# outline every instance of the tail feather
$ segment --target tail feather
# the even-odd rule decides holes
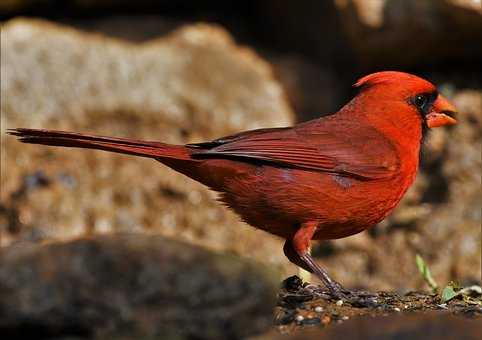
[[[39,144],[53,146],[85,148],[94,149],[151,158],[161,158],[190,159],[190,153],[188,148],[180,145],[174,145],[152,141],[146,141],[131,139],[100,136],[62,131],[39,129],[16,128],[7,130],[7,133],[18,137],[21,142],[33,144]]]

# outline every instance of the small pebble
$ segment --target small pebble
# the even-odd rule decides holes
[[[342,306],[343,304],[343,300],[338,300],[336,303],[337,306]]]
[[[396,307],[394,307],[394,309],[396,312],[400,312],[401,311],[400,308]]]
[[[315,307],[314,311],[318,313],[321,313],[323,311],[323,307],[319,306]]]
[[[305,318],[301,315],[297,315],[295,319],[295,321],[299,323],[303,321],[304,319]]]
[[[318,317],[318,314],[313,311],[309,311],[308,313],[303,315],[305,318],[306,319],[304,320],[313,318]]]

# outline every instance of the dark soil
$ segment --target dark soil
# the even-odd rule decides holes
[[[275,311],[275,325],[281,333],[290,333],[308,326],[319,325],[325,326],[334,323],[339,324],[356,317],[365,316],[377,317],[404,313],[423,313],[437,311],[469,318],[482,318],[482,297],[458,297],[443,303],[440,295],[423,292],[410,292],[403,294],[392,292],[363,292],[371,298],[365,301],[361,299],[354,303],[335,299],[326,291],[322,291],[319,286],[304,282],[295,275],[286,279],[279,294],[278,306]]]

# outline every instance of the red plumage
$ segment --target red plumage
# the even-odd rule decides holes
[[[437,93],[434,85],[416,76],[399,72],[379,72],[360,79],[354,86],[360,87],[360,93],[337,113],[290,127],[253,130],[207,142],[182,146],[149,141],[95,136],[50,130],[14,129],[9,132],[20,137],[21,142],[58,146],[89,148],[153,158],[221,193],[223,201],[251,225],[286,239],[284,250],[290,260],[317,275],[335,296],[341,296],[340,285],[330,279],[321,267],[313,261],[309,252],[311,239],[335,239],[355,234],[379,222],[388,215],[400,200],[415,178],[418,166],[420,149],[424,128],[452,124],[456,121],[449,115],[456,110],[447,100]]]

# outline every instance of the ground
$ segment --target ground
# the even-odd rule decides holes
[[[409,292],[405,294],[400,294],[393,292],[381,292],[367,293],[372,299],[361,300],[356,303],[349,303],[331,298],[329,294],[321,291],[319,286],[304,282],[295,275],[286,279],[279,294],[278,306],[275,311],[275,325],[281,333],[291,333],[297,330],[316,325],[326,326],[333,323],[341,323],[360,316],[369,316],[373,317],[404,313],[423,313],[436,311],[450,313],[468,318],[482,319],[482,296],[473,291],[471,295],[460,296],[444,303],[440,295],[423,292]]]

